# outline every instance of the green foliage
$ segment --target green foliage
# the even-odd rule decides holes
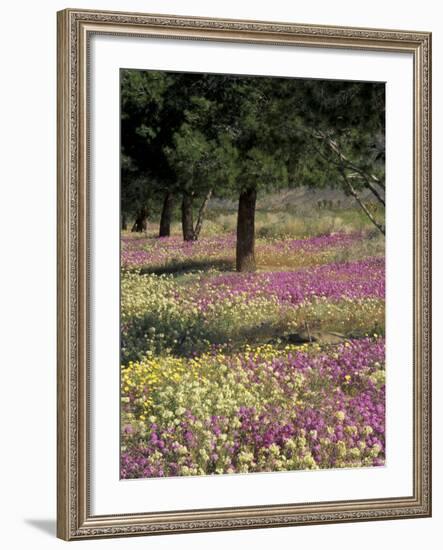
[[[369,177],[384,183],[384,85],[380,83],[354,82],[190,73],[170,73],[159,71],[122,70],[121,83],[122,131],[122,210],[131,214],[147,202],[160,202],[166,189],[178,195],[183,192],[201,197],[211,188],[214,196],[236,198],[242,190],[252,187],[265,192],[301,185],[318,187],[341,186],[349,193],[343,177],[351,178],[355,189],[365,188]]]

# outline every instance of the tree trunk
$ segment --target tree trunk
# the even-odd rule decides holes
[[[207,206],[212,195],[212,190],[213,189],[209,190],[204,199],[199,209],[197,221],[194,232],[194,240],[198,240],[202,228],[204,216]]]
[[[127,230],[127,219],[126,214],[122,213],[121,218],[121,229],[123,230]]]
[[[190,241],[194,240],[193,209],[193,199],[191,194],[187,193],[183,193],[182,202],[182,225],[183,237],[184,241]]]
[[[239,199],[237,227],[236,262],[236,269],[240,272],[246,272],[255,271],[256,267],[255,256],[255,217],[256,199],[257,193],[255,188],[249,188],[241,193]]]
[[[170,230],[172,214],[174,198],[171,192],[166,192],[164,200],[163,205],[160,222],[159,233],[159,237],[170,237]]]
[[[131,231],[134,232],[146,232],[147,228],[148,211],[148,207],[142,207],[139,211],[136,218],[132,228]]]

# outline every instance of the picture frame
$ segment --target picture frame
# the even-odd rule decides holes
[[[57,535],[64,540],[241,529],[427,517],[431,516],[431,33],[425,32],[322,26],[269,22],[69,9],[57,13],[58,35],[58,161],[57,168],[58,218],[58,328],[57,409],[58,426],[57,487]],[[91,284],[91,236],[94,231],[91,180],[95,168],[91,162],[91,150],[95,146],[91,133],[91,87],[96,67],[91,61],[91,40],[97,36],[142,41],[148,38],[152,41],[176,40],[223,47],[232,44],[260,46],[314,49],[322,54],[332,50],[351,52],[356,55],[375,52],[379,55],[402,54],[409,56],[412,64],[413,129],[412,142],[411,234],[404,241],[411,255],[412,294],[403,298],[411,305],[412,332],[403,338],[411,347],[411,368],[408,375],[411,387],[412,443],[410,475],[411,494],[367,498],[306,500],[280,503],[203,507],[157,508],[129,512],[95,513],[90,505],[94,497],[91,481],[100,465],[91,456],[91,443],[97,423],[90,420],[97,388],[91,373],[94,341],[92,336],[98,303],[92,300],[94,291]]]

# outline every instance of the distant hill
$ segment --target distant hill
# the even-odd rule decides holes
[[[306,187],[298,187],[298,188],[282,190],[271,194],[259,194],[257,202],[257,209],[274,211],[278,210],[307,209],[318,206],[326,201],[326,206],[339,208],[355,206],[356,202],[352,196],[348,196],[340,189],[325,188],[323,189],[317,189]],[[237,202],[232,200],[212,198],[207,208],[216,210],[220,209],[228,211],[235,211],[237,208]],[[372,201],[373,197],[369,190],[365,190],[360,193],[362,200]]]

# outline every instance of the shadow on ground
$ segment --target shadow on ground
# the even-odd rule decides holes
[[[28,518],[23,521],[27,524],[47,534],[56,537],[56,519],[28,519]]]
[[[233,265],[231,261],[220,259],[221,260],[214,259],[212,260],[187,260],[184,262],[172,262],[165,266],[157,267],[145,267],[140,270],[140,274],[154,274],[158,275],[165,274],[181,274],[194,271],[204,271],[212,269],[220,271],[233,271]]]

